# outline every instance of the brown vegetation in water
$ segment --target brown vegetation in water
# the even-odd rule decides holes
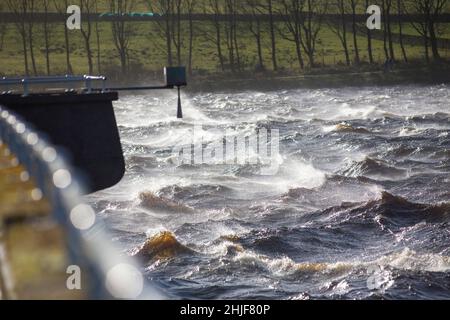
[[[151,192],[145,192],[140,194],[139,198],[141,202],[141,205],[148,209],[159,211],[174,213],[194,213],[194,210],[192,208],[155,194]]]
[[[158,234],[148,239],[144,244],[139,247],[134,249],[131,253],[132,256],[140,259],[147,260],[164,260],[172,258],[179,255],[186,254],[190,254],[194,252],[183,245],[179,243],[174,234],[170,232],[166,231]]]

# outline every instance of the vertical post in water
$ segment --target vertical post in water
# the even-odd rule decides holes
[[[183,117],[182,107],[181,102],[181,97],[180,86],[177,87],[178,91],[178,106],[177,117],[178,119],[182,119]]]

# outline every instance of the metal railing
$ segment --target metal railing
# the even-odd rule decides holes
[[[30,89],[32,85],[57,84],[84,83],[86,92],[88,93],[92,93],[94,89],[92,84],[101,80],[103,92],[106,88],[106,82],[107,78],[104,76],[94,76],[88,75],[78,76],[66,75],[64,76],[55,76],[35,77],[13,78],[4,77],[0,78],[0,87],[6,87],[6,90],[2,90],[7,93],[12,86],[22,86],[23,90],[23,95],[27,97],[30,93]]]
[[[66,247],[71,263],[84,268],[84,271],[91,275],[88,293],[89,298],[96,299],[115,298],[136,299],[158,299],[162,297],[158,292],[146,285],[137,263],[131,258],[120,254],[111,244],[104,232],[104,224],[96,216],[91,206],[85,204],[81,196],[84,187],[74,172],[57,149],[51,145],[39,134],[19,117],[0,105],[0,142],[7,145],[10,152],[16,156],[19,162],[33,179],[45,198],[50,202],[53,219],[65,230],[67,237]],[[124,279],[128,279],[128,283],[123,283]]]

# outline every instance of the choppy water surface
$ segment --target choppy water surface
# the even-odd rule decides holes
[[[91,196],[90,200],[111,229],[114,241],[126,251],[142,258],[145,265],[145,274],[173,298],[328,299],[414,298],[450,298],[450,86],[407,86],[386,88],[308,89],[267,92],[255,91],[187,94],[184,98],[186,120],[175,120],[176,97],[171,93],[124,97],[115,107],[127,163],[127,174],[122,183],[111,189]],[[280,170],[275,176],[263,177],[251,165],[175,165],[171,153],[174,146],[190,143],[192,127],[200,122],[207,129],[230,130],[236,133],[250,133],[260,128],[279,129],[281,138]],[[207,133],[203,138],[207,143],[222,139],[222,135]]]

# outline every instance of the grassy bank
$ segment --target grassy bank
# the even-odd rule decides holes
[[[132,80],[146,79],[157,76],[161,71],[162,66],[166,65],[167,56],[165,50],[165,41],[156,23],[140,22],[134,24],[133,34],[130,38],[130,50],[129,55],[130,69],[128,78]],[[198,77],[210,76],[222,72],[216,52],[216,47],[211,38],[214,32],[212,25],[206,22],[195,22],[195,35],[193,45],[193,76]],[[111,23],[104,22],[98,24],[100,39],[98,44],[94,30],[91,39],[91,43],[94,66],[94,73],[104,74],[114,79],[124,79],[125,75],[121,74],[119,56],[112,39]],[[0,75],[12,76],[24,74],[24,61],[20,36],[14,24],[7,24],[3,45],[0,51]],[[317,42],[316,59],[317,69],[335,67],[339,70],[345,69],[345,58],[341,43],[338,38],[327,25],[324,25],[319,34]],[[258,65],[256,41],[245,22],[238,25],[238,44],[242,65],[242,72],[250,73],[255,71]],[[50,25],[50,56],[51,74],[66,74],[66,64],[64,36],[64,25],[60,23]],[[277,35],[277,58],[279,66],[279,73],[289,75],[294,73],[303,75],[311,70],[301,70],[295,54],[295,44]],[[84,74],[88,72],[87,57],[84,40],[80,31],[70,31],[70,49],[72,66],[75,74]],[[36,63],[39,74],[46,74],[45,47],[42,24],[35,24],[33,34]],[[265,68],[271,73],[271,58],[270,39],[268,33],[263,32],[262,46]],[[409,60],[416,61],[424,61],[424,48],[420,45],[405,45]],[[385,61],[384,54],[383,41],[373,40],[373,55],[376,63],[380,65]],[[357,37],[362,62],[368,61],[367,39],[363,36]],[[188,56],[187,25],[183,25],[182,64],[187,64]],[[442,49],[440,53],[444,59],[450,59],[450,49]],[[395,53],[398,58],[402,57],[400,46],[395,43]],[[418,35],[412,27],[405,27],[405,32],[414,35]],[[349,39],[349,47],[352,58],[354,49]],[[450,30],[450,26],[442,26],[442,30]],[[226,51],[226,46],[223,42],[223,50]],[[443,36],[450,36],[447,31]]]
[[[193,78],[189,83],[187,90],[191,92],[230,90],[271,90],[295,88],[336,88],[350,86],[358,87],[367,86],[379,86],[408,85],[412,84],[417,85],[440,84],[450,83],[450,63],[445,63],[432,64],[428,65],[422,64],[400,64],[395,66],[393,70],[386,72],[382,66],[364,66],[357,68],[327,68],[318,70],[314,70],[303,74],[288,73],[283,75],[274,73],[244,73],[237,75],[228,74],[228,75],[219,74],[202,77]]]

